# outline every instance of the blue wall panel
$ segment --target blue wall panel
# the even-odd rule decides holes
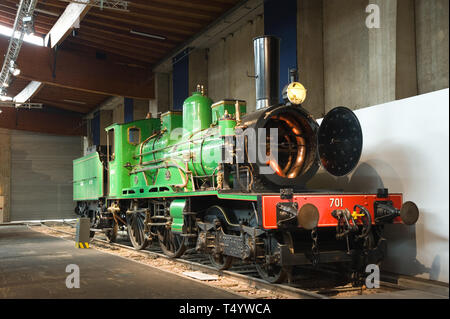
[[[280,103],[282,100],[282,90],[289,80],[289,69],[297,68],[297,0],[264,0],[264,34],[269,35],[278,36],[281,40],[280,45],[280,93],[279,91]]]
[[[134,115],[133,117],[134,111],[134,103],[133,99],[129,98],[124,98],[124,123],[128,123],[133,121],[134,119]]]
[[[96,113],[95,113],[93,118],[91,121],[91,127],[92,139],[93,145],[100,145],[100,113],[98,112]]]
[[[182,106],[184,101],[189,95],[189,56],[188,54],[190,50],[186,49],[175,57],[172,62],[173,62],[173,110],[182,110]]]

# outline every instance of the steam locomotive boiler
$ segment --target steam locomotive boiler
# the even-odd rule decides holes
[[[107,142],[106,147],[74,161],[74,197],[77,215],[91,218],[92,232],[102,230],[111,241],[115,240],[119,228],[126,229],[135,249],[144,249],[150,242],[158,242],[164,253],[171,257],[180,257],[189,247],[209,255],[212,264],[219,269],[228,269],[235,260],[255,264],[261,276],[269,282],[283,282],[294,266],[323,263],[341,264],[357,278],[363,274],[367,263],[379,263],[385,255],[386,241],[382,236],[383,225],[390,223],[415,224],[419,214],[417,206],[411,202],[403,203],[402,194],[391,194],[384,188],[373,194],[346,193],[307,189],[306,184],[317,172],[321,164],[333,176],[342,176],[352,171],[359,161],[363,144],[361,127],[355,113],[344,107],[337,107],[326,114],[320,126],[301,105],[306,97],[306,90],[292,75],[290,84],[283,89],[283,103],[279,103],[279,39],[269,36],[254,38],[256,93],[256,111],[246,115],[246,101],[227,99],[213,103],[200,86],[184,103],[182,112],[172,111],[162,114],[160,118],[151,118],[124,124],[114,124],[106,128]]]

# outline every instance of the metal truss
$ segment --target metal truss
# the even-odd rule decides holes
[[[92,0],[88,1],[76,0],[58,0],[60,1],[72,3],[84,4],[89,6],[98,7],[102,10],[104,9],[108,9],[122,11],[127,11],[128,13],[128,1],[114,0]]]
[[[13,32],[11,36],[0,75],[0,86],[2,89],[3,94],[11,82],[12,69],[16,68],[15,63],[20,51],[23,42],[23,38],[25,33],[24,24],[24,18],[32,16],[37,2],[37,0],[21,0],[19,5],[14,24],[13,28]],[[16,37],[16,32],[20,33],[19,37]]]
[[[24,103],[6,102],[0,101],[0,106],[3,107],[11,107],[20,108],[37,109],[41,109],[43,108],[43,104],[41,103]]]

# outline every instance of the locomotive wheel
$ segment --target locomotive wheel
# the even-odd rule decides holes
[[[290,271],[290,267],[283,267],[277,264],[270,264],[265,263],[261,264],[256,264],[256,268],[260,276],[266,281],[270,283],[279,283],[284,282],[287,278]],[[279,242],[274,238],[270,241],[272,253],[275,253],[279,251]],[[268,241],[266,240],[266,246]]]
[[[118,230],[118,222],[117,224],[114,220],[113,225],[113,226],[111,230],[106,230],[105,232],[105,236],[106,236],[108,241],[111,242],[115,242],[117,238]]]
[[[232,256],[228,256],[221,254],[217,255],[211,254],[209,254],[209,259],[213,267],[214,267],[219,270],[225,270],[229,269],[232,265],[233,261],[233,257]]]
[[[160,246],[164,253],[171,258],[177,258],[181,256],[186,250],[185,241],[185,237],[182,237],[181,234],[178,234],[165,227],[161,227],[158,231],[158,238]]]
[[[129,237],[134,249],[139,250],[146,248],[149,242],[145,234],[145,227],[144,223],[145,217],[145,213],[139,212],[131,213],[127,214],[127,228]]]
[[[227,230],[226,212],[225,208],[215,205],[210,207],[209,207],[204,218],[205,221],[212,223],[218,223],[215,225],[219,226],[222,230],[210,231],[216,235],[217,231],[222,231],[226,232]],[[208,255],[209,259],[211,263],[216,269],[220,270],[224,270],[229,269],[232,265],[233,261],[233,257],[221,254],[218,254],[213,252]]]
[[[281,265],[271,264],[256,264],[256,268],[260,276],[266,281],[270,283],[280,283],[285,281],[288,275],[289,271],[284,267],[279,266]]]

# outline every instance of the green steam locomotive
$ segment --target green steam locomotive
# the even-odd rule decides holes
[[[384,189],[375,194],[352,194],[306,189],[306,182],[314,176],[321,165],[334,176],[347,175],[358,163],[362,149],[362,134],[358,120],[350,109],[337,107],[326,115],[320,126],[301,105],[306,97],[306,89],[292,77],[289,85],[283,89],[283,103],[279,103],[278,93],[279,73],[279,39],[265,35],[254,40],[256,81],[256,111],[247,115],[245,101],[227,99],[215,103],[205,95],[201,87],[184,101],[182,112],[170,111],[157,118],[150,118],[123,124],[114,124],[106,128],[107,146],[74,161],[74,198],[77,215],[90,218],[92,230],[102,230],[111,241],[115,241],[119,228],[126,229],[135,249],[144,249],[150,242],[157,241],[164,253],[171,257],[179,257],[189,248],[208,254],[213,265],[219,269],[228,269],[236,259],[255,264],[261,276],[269,282],[283,282],[294,266],[321,263],[340,263],[357,277],[363,275],[366,264],[380,262],[385,255],[386,241],[382,235],[382,227],[387,223],[414,224],[418,218],[418,207],[412,202],[403,203],[401,194],[390,194]]]

